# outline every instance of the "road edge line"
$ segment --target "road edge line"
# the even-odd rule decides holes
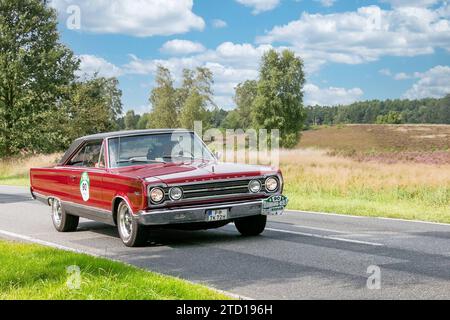
[[[302,213],[321,215],[335,216],[342,217],[355,218],[362,219],[367,218],[365,219],[384,220],[389,220],[403,222],[419,223],[424,224],[438,225],[450,227],[450,223],[444,223],[428,221],[416,220],[412,220],[397,218],[384,217],[366,216],[359,216],[347,214],[333,213],[320,212],[310,211],[300,210],[290,209],[286,209],[287,212]]]

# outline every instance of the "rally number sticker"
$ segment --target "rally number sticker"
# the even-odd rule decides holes
[[[85,172],[81,175],[80,186],[80,190],[83,200],[84,201],[88,201],[90,196],[90,191],[89,193],[90,185],[90,181],[89,176],[87,172]]]

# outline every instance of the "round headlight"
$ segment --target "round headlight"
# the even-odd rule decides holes
[[[183,192],[181,188],[177,187],[170,188],[169,195],[172,200],[180,200],[182,198],[183,194]]]
[[[261,184],[260,181],[256,180],[251,180],[253,181],[250,181],[249,185],[249,189],[252,193],[256,193],[260,192],[261,188]]]
[[[150,192],[150,198],[152,202],[157,204],[162,202],[164,199],[164,191],[160,188],[153,188]]]
[[[269,177],[271,178],[267,178],[265,182],[265,187],[267,191],[272,192],[276,191],[278,189],[279,185],[279,184],[277,179],[273,177]]]

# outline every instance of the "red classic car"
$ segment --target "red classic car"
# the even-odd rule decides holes
[[[186,130],[170,130],[166,129],[116,132],[87,136],[78,139],[71,145],[57,166],[49,168],[33,168],[30,173],[32,197],[50,206],[54,227],[61,232],[68,232],[77,230],[80,217],[115,225],[125,246],[138,246],[144,244],[150,228],[203,229],[219,228],[233,221],[240,234],[247,236],[259,235],[265,228],[267,215],[282,214],[288,199],[282,195],[283,179],[280,171],[267,167],[226,163],[220,163],[196,134]]]

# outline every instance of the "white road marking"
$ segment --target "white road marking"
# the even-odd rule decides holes
[[[295,226],[297,228],[299,228],[315,230],[329,232],[337,233],[342,234],[349,234],[349,232],[342,231],[331,229],[322,228],[306,226],[298,225],[292,225]]]
[[[315,234],[299,232],[285,230],[270,228],[266,228],[266,230],[271,231],[290,234],[298,235],[317,238],[344,242],[360,244],[375,246],[384,246],[383,244],[371,242],[356,240],[340,238],[331,236],[327,236]]]
[[[366,216],[358,216],[346,214],[331,213],[319,212],[310,211],[296,210],[287,209],[285,212],[288,214],[289,212],[298,213],[304,213],[317,215],[334,216],[344,218],[368,219],[381,220],[387,220],[403,222],[407,222],[423,224],[439,225],[444,226],[450,227],[450,223],[444,223],[425,221],[416,220],[412,220],[397,218],[380,217]]]
[[[87,254],[95,257],[99,257],[99,256],[90,252],[72,248],[54,243],[42,240],[28,236],[11,232],[3,230],[0,230],[0,235],[2,235],[13,238],[20,239],[25,241],[34,243],[49,247],[50,247],[62,250],[67,251],[84,254]]]

